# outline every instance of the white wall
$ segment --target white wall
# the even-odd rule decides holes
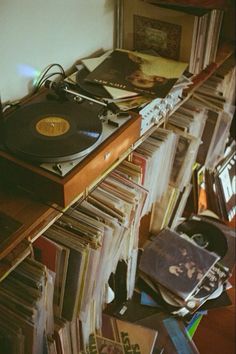
[[[32,80],[22,72],[22,65],[26,65],[35,69],[41,71],[47,66],[52,63],[58,63],[62,65],[65,70],[71,67],[78,59],[91,54],[100,49],[111,49],[113,45],[114,0],[0,0],[0,94],[2,101],[13,100],[21,98],[27,94]]]

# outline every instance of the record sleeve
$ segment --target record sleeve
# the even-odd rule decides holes
[[[145,95],[157,97],[165,97],[183,73],[187,67],[187,63],[179,62],[172,60],[146,54],[135,52],[116,49],[99,65],[86,77],[86,81],[130,91]]]
[[[110,98],[112,97],[106,89],[101,85],[95,85],[87,81],[85,81],[85,79],[90,72],[86,67],[82,67],[78,72],[76,76],[76,83],[80,89],[87,93],[88,94],[96,97],[105,98]]]
[[[212,267],[218,260],[219,256],[204,249],[195,244],[188,239],[181,236],[176,232],[169,229],[163,229],[145,248],[140,260],[139,269],[150,277],[154,281],[163,286],[173,293],[177,295],[186,302],[191,296],[197,287]]]

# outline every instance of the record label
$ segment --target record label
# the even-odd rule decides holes
[[[37,132],[45,136],[59,136],[64,134],[69,130],[70,126],[69,122],[66,120],[60,117],[45,117],[47,118],[43,118],[37,122],[36,127]]]

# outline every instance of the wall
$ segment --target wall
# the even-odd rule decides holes
[[[51,63],[60,63],[66,71],[80,58],[90,55],[100,49],[111,49],[113,44],[114,0],[9,0],[0,0],[0,95],[3,103],[4,102],[21,98],[28,93],[35,75],[36,71],[41,71]]]

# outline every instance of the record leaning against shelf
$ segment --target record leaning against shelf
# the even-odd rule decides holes
[[[56,101],[45,101],[24,106],[15,111],[5,120],[4,127],[4,142],[7,149],[18,157],[35,162],[54,162],[69,161],[88,154],[98,143],[102,134],[102,123],[98,116],[97,112],[92,109],[89,104],[66,101],[62,102]]]

